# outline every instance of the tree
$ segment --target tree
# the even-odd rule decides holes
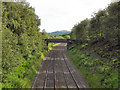
[[[2,61],[3,59],[2,66],[2,77],[3,75],[2,83],[2,87],[5,88],[19,88],[24,87],[24,78],[28,76],[29,73],[27,73],[34,63],[36,63],[36,59],[37,60],[41,57],[42,53],[45,53],[45,47],[46,45],[43,39],[47,37],[47,35],[45,36],[40,32],[39,31],[40,20],[36,14],[35,13],[35,9],[29,6],[29,4],[25,2],[20,3],[16,2],[17,3],[11,2],[13,3],[7,2],[8,3],[4,2],[5,3],[2,3],[3,8],[2,15],[2,28],[2,49],[3,53],[2,54]]]

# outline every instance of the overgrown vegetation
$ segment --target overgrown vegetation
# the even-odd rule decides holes
[[[106,58],[102,58],[93,51],[93,47],[89,48],[91,47],[86,46],[87,44],[87,43],[83,45],[80,45],[82,46],[77,45],[73,48],[71,48],[68,52],[68,54],[73,62],[77,67],[83,75],[84,77],[87,81],[89,85],[93,88],[117,88],[118,86],[118,70],[117,66],[118,67],[117,63],[115,63],[117,59],[118,58],[114,58],[114,60],[113,61]]]
[[[91,19],[86,19],[82,21],[78,24],[74,26],[71,33],[70,32],[71,38],[72,39],[77,40],[77,44],[70,48],[70,49],[68,52],[68,54],[71,58],[80,71],[82,72],[88,83],[91,87],[96,88],[118,88],[118,86],[120,86],[118,82],[118,74],[119,64],[120,62],[118,58],[119,58],[120,48],[120,30],[119,26],[120,20],[119,22],[118,17],[120,17],[120,2],[114,2],[116,3],[111,3],[106,9],[98,11],[99,12],[95,13]]]
[[[2,3],[2,88],[30,88],[33,81],[37,72],[38,68],[39,68],[42,61],[47,52],[47,47],[45,42],[44,39],[48,38],[47,34],[43,32],[40,32],[40,29],[37,27],[41,24],[40,20],[36,14],[34,8],[30,7],[28,3],[27,2],[17,3],[19,2],[13,3],[8,2],[6,3]],[[49,46],[49,47],[50,48],[52,45]]]
[[[35,13],[35,9],[29,6],[29,3],[25,2],[18,3],[17,1],[16,3],[10,2],[5,2],[7,3],[2,3],[2,88],[30,88],[39,68],[44,57],[50,49],[54,46],[59,44],[55,44],[51,43],[47,46],[46,45],[46,41],[45,43],[44,39],[49,38],[64,38],[59,36],[57,37],[53,35],[52,36],[48,35],[47,34],[44,29],[41,33],[39,27],[40,23],[41,23],[39,18]]]
[[[8,2],[6,3],[2,3],[2,88],[30,88],[33,81],[42,61],[44,57],[47,53],[48,48],[51,49],[53,45],[54,44],[49,44],[47,48],[45,41],[44,40],[44,39],[49,38],[55,38],[70,39],[69,34],[61,35],[57,37],[53,35],[49,35],[49,36],[44,32],[40,32],[40,29],[37,27],[41,24],[40,20],[36,14],[34,8],[30,7],[28,3],[27,2],[17,3],[19,2],[13,3]],[[118,61],[120,50],[119,51],[120,41],[120,30],[119,25],[120,21],[119,21],[118,17],[120,17],[120,2],[114,2],[116,3],[111,3],[107,8],[96,13],[95,13],[91,19],[86,19],[82,21],[78,24],[74,26],[70,35],[71,39],[75,39],[78,43],[68,51],[69,56],[70,56],[75,64],[81,72],[82,72],[88,83],[91,87],[96,88],[100,87],[105,88],[103,87],[110,88],[115,88],[119,86],[120,86],[118,82],[118,70],[120,61]]]

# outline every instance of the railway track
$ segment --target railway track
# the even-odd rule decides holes
[[[82,76],[81,74],[73,64],[70,60],[66,53],[66,46],[65,48],[66,44],[64,43],[61,44],[55,47],[50,51],[49,52],[48,54],[43,61],[41,66],[36,77],[32,86],[32,89],[37,88],[45,90],[49,89],[52,90],[64,89],[67,90],[71,89],[78,90],[82,88],[90,88],[83,77]]]

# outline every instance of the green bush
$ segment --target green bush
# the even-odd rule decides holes
[[[96,56],[96,53],[91,50],[93,49],[89,49],[85,44],[81,45],[77,45],[71,49],[68,50],[68,54],[72,61],[79,70],[81,72],[88,83],[92,88],[118,88],[118,67],[114,67],[114,63],[112,63],[113,61],[117,61],[119,60],[115,59],[112,61],[112,60],[106,63],[106,58],[102,58],[102,59]],[[83,48],[85,48],[86,47],[85,51]]]
[[[45,50],[46,44],[44,40],[44,39],[48,37],[47,35],[42,34],[39,30],[40,20],[36,14],[34,8],[30,7],[28,3],[26,2],[20,2],[22,3],[15,2],[17,3],[11,2],[5,2],[3,3],[2,4],[2,20],[3,18],[2,23],[2,88],[30,88],[33,81],[43,59],[45,54],[47,53],[47,50]]]

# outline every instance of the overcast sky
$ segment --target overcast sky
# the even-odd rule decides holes
[[[70,31],[74,25],[83,20],[87,18],[90,18],[93,13],[93,12],[97,12],[98,10],[106,8],[111,2],[113,0],[27,0],[27,2],[29,2],[31,7],[35,8],[35,12],[39,17],[41,20],[41,24],[40,28],[41,30],[44,29],[48,32],[50,32],[62,30],[68,30]]]

